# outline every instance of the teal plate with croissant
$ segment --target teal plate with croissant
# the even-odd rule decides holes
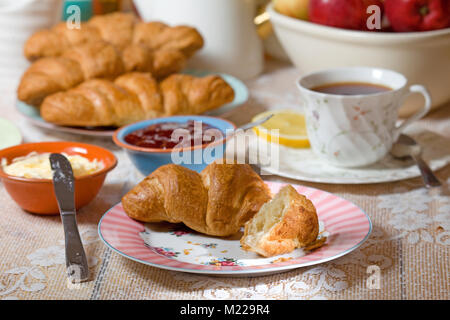
[[[30,122],[34,125],[41,128],[57,132],[62,132],[74,134],[101,137],[112,137],[117,128],[113,127],[76,127],[60,126],[47,122],[40,116],[39,109],[20,101],[17,101],[16,107],[20,114],[26,118]],[[190,69],[183,72],[184,73],[199,77],[215,74],[220,76],[234,89],[235,97],[233,101],[220,107],[220,108],[205,113],[205,115],[214,116],[219,116],[224,114],[243,104],[248,100],[249,94],[247,87],[241,80],[228,74],[198,70]]]

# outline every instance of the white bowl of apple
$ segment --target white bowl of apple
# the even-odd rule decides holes
[[[273,4],[269,5],[267,9],[277,37],[292,62],[302,74],[335,67],[354,66],[367,66],[391,69],[404,74],[408,79],[410,84],[422,84],[430,91],[433,102],[433,108],[443,105],[450,100],[450,0],[430,0],[424,1],[414,0],[275,0]],[[408,116],[423,105],[423,97],[411,96],[400,110],[400,116]]]

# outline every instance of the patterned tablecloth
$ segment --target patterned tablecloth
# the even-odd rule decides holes
[[[334,185],[299,182],[268,175],[268,180],[303,184],[334,193],[353,202],[366,211],[372,220],[374,227],[369,239],[358,249],[345,256],[330,262],[269,276],[246,278],[229,278],[194,275],[163,270],[133,262],[107,249],[98,237],[97,225],[104,212],[120,200],[132,167],[128,159],[111,141],[45,131],[32,126],[15,111],[15,95],[13,89],[3,91],[0,97],[0,116],[14,121],[20,128],[26,142],[57,140],[73,140],[101,145],[113,150],[120,164],[108,177],[104,186],[95,200],[79,212],[78,221],[91,269],[91,281],[74,288],[68,287],[66,281],[63,232],[59,216],[45,217],[23,212],[8,195],[2,184],[0,186],[0,299],[370,299],[450,299],[450,198],[448,188],[450,181],[450,165],[438,171],[437,175],[447,185],[437,192],[430,192],[424,188],[420,178],[393,183],[358,185]],[[253,115],[270,108],[287,108],[297,105],[299,97],[293,81],[299,75],[293,67],[277,62],[269,62],[265,73],[258,78],[247,83],[252,95],[247,103],[224,116],[239,125],[249,121]],[[417,124],[450,139],[450,104],[434,112]],[[380,279],[379,288],[367,284],[374,268],[379,270]]]

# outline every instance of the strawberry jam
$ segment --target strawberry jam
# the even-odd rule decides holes
[[[132,145],[145,148],[168,149],[183,147],[182,148],[212,143],[223,136],[222,132],[220,130],[205,123],[198,121],[190,120],[184,123],[170,122],[153,124],[145,128],[137,130],[125,136],[125,141]]]

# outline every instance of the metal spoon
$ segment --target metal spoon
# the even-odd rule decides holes
[[[421,157],[422,149],[420,145],[412,138],[404,134],[401,134],[398,139],[396,143],[392,146],[391,154],[396,158],[403,159],[408,158],[412,158],[416,163],[421,173],[424,183],[427,188],[438,187],[442,185],[440,182],[426,163]]]
[[[275,115],[271,114],[259,120],[252,122],[246,124],[239,127],[231,133],[230,133],[228,137],[230,138],[234,136],[238,131],[242,131],[242,132],[260,125],[264,123],[270,119]],[[258,165],[254,164],[249,164],[256,173],[260,172],[262,170],[261,169]],[[233,157],[236,157],[235,153]],[[248,150],[245,151],[248,153]],[[246,157],[247,159],[247,154]]]
[[[252,128],[255,127],[264,123],[274,116],[274,114],[271,114],[259,120],[252,122],[248,123],[237,128],[235,131],[239,130],[243,130],[244,131]]]

